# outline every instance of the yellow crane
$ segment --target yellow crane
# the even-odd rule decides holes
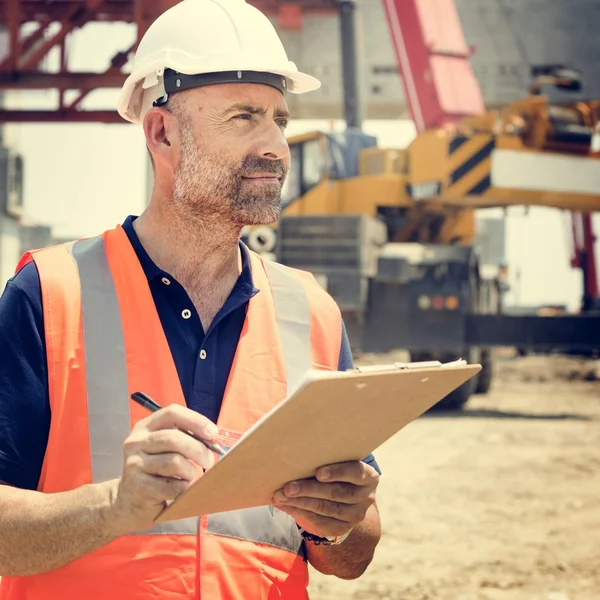
[[[520,205],[552,207],[585,215],[600,210],[600,152],[593,152],[592,139],[600,127],[600,100],[557,105],[539,91],[542,84],[569,90],[578,90],[580,83],[575,72],[561,70],[534,80],[528,96],[501,109],[464,119],[452,126],[421,131],[407,148],[379,149],[374,138],[354,129],[341,133],[312,132],[289,138],[293,166],[283,194],[283,216],[274,228],[255,228],[246,239],[255,250],[271,252],[283,263],[311,270],[341,305],[355,349],[377,352],[406,347],[416,359],[450,359],[464,354],[484,364],[484,372],[472,390],[461,389],[443,405],[460,407],[474,390],[486,392],[491,382],[491,346],[513,344],[538,350],[591,350],[591,331],[598,331],[598,320],[574,323],[554,316],[552,321],[502,315],[502,293],[506,288],[506,265],[500,265],[492,278],[485,278],[473,247],[476,236],[476,209]]]
[[[498,111],[490,111],[480,117],[467,119],[452,128],[429,130],[419,134],[407,148],[380,149],[372,137],[357,131],[337,134],[316,131],[289,138],[293,169],[283,194],[284,215],[365,215],[387,219],[390,242],[412,241],[471,245],[475,239],[474,210],[480,208],[531,205],[586,212],[600,210],[600,153],[591,154],[592,135],[600,120],[600,101],[579,102],[569,106],[551,104],[547,96],[536,93],[542,82],[570,89],[576,88],[574,76],[559,75],[542,77],[533,84],[529,96]]]

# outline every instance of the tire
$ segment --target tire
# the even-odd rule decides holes
[[[453,391],[428,410],[429,412],[444,411],[458,411],[462,409],[468,401],[471,396],[474,392],[476,385],[476,377],[469,380]],[[439,358],[424,353],[416,355],[410,357],[412,361],[425,361]],[[459,357],[446,356],[439,359],[442,362],[455,360]],[[473,362],[469,354],[469,363]]]
[[[490,390],[493,378],[493,363],[492,354],[490,349],[481,350],[480,359],[480,364],[482,365],[482,369],[476,378],[476,382],[474,394],[487,394]]]
[[[247,236],[247,246],[253,251],[260,254],[273,252],[277,241],[277,234],[274,229],[266,226],[258,226],[250,230]]]
[[[473,393],[475,386],[475,382],[472,378],[449,394],[434,406],[431,410],[438,411],[459,411],[464,407]]]

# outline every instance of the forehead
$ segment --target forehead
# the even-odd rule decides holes
[[[288,106],[285,96],[278,90],[267,85],[247,83],[226,83],[207,86],[193,89],[188,91],[190,101],[200,108],[224,110],[236,105],[248,105],[264,111],[288,112]]]

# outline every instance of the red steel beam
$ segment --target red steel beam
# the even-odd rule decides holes
[[[63,40],[60,47],[60,72],[64,73],[68,71],[67,60],[67,55],[66,40]],[[59,93],[59,110],[64,110],[65,106],[65,90],[60,88]]]
[[[294,4],[299,5],[304,13],[315,13],[319,14],[328,13],[333,13],[337,14],[339,10],[339,0],[249,0],[249,3],[255,6],[267,14],[277,14],[281,6],[285,4]]]
[[[49,21],[43,21],[39,27],[23,40],[21,42],[21,52],[28,52],[42,39],[47,28],[50,23]],[[4,60],[0,62],[0,71],[12,70],[16,72],[13,66],[11,67],[14,54],[9,54]]]
[[[102,0],[89,0],[84,8],[81,6],[73,11],[62,25],[61,29],[56,34],[33,49],[18,64],[20,70],[25,71],[34,67],[41,61],[54,46],[63,43],[68,34],[78,27],[82,26],[93,19],[94,11],[102,2]]]
[[[19,0],[7,0],[5,4],[5,9],[4,13],[8,27],[10,39],[10,55],[9,66],[14,69],[18,63],[21,55],[21,46],[19,34],[21,10],[20,9]]]
[[[39,0],[20,0],[22,10],[21,23],[32,21],[40,21],[45,18],[54,21],[62,21],[75,9],[82,6],[82,0],[60,0],[53,2],[43,2]],[[338,11],[338,0],[292,0],[288,1],[276,0],[250,0],[250,3],[269,15],[276,15],[281,5],[288,4],[298,4],[304,13],[311,14],[332,14]],[[94,21],[115,21],[134,22],[134,11],[133,7],[135,0],[104,0],[96,11]],[[7,3],[12,0],[1,0],[0,6]]]
[[[133,10],[133,1],[108,2],[104,0],[58,1],[49,3],[18,0],[6,0],[0,3],[0,9],[6,16],[6,20],[11,26],[10,35],[11,39],[9,56],[0,62],[0,90],[13,90],[58,89],[58,110],[0,110],[0,123],[85,122],[123,123],[122,118],[114,111],[87,111],[77,110],[80,103],[91,91],[104,87],[121,87],[127,75],[120,70],[127,62],[130,52],[137,47],[137,39],[132,48],[114,55],[108,69],[103,73],[68,72],[64,43],[70,33],[89,22],[104,19],[111,13],[118,13],[118,20],[132,21],[134,17]],[[59,73],[49,73],[37,68],[41,60],[55,47],[61,48],[61,67]],[[41,20],[41,25],[25,39],[21,39],[20,28],[23,23]],[[146,0],[148,17],[150,21],[157,16],[151,12],[166,1]],[[64,107],[64,90],[80,90],[79,94],[69,106]],[[59,31],[45,40],[44,36],[50,23],[56,21],[58,16],[61,24]]]
[[[55,46],[62,43],[70,32],[77,26],[75,23],[67,23],[62,26],[60,31],[50,38],[36,45],[17,63],[18,65],[19,71],[26,71],[36,67],[39,63],[49,52]]]
[[[126,123],[116,111],[106,110],[90,110],[82,111],[70,109],[66,109],[62,111],[58,110],[0,110],[0,123],[48,123],[73,122],[77,123],[88,122],[97,122],[110,124],[121,123]]]
[[[86,111],[77,109],[86,96],[95,89],[121,87],[127,75],[121,71],[130,53],[136,49],[140,39],[152,21],[180,0],[0,0],[0,16],[5,19],[10,36],[9,56],[0,58],[0,90],[25,90],[56,89],[59,93],[58,111],[40,111],[0,110],[0,123],[84,122],[124,123],[116,111]],[[108,69],[103,73],[69,72],[64,54],[64,43],[70,33],[89,22],[125,22],[137,24],[138,36],[131,48],[114,56]],[[299,7],[303,13],[337,13],[339,0],[248,0],[269,15],[279,15],[280,8],[286,4]],[[61,47],[61,68],[59,73],[49,73],[38,68],[40,61],[55,47]],[[21,37],[20,30],[23,23],[39,22],[39,27],[25,38]],[[63,103],[63,91],[73,89],[81,91],[72,103],[65,107]],[[49,24],[57,21],[62,25],[57,33],[44,40]]]
[[[126,75],[121,72],[121,68],[126,64],[129,55],[134,49],[137,44],[137,40],[134,45],[126,51],[116,54],[111,61],[111,65],[104,74],[99,76],[100,80],[104,82],[104,87],[121,87],[126,79]],[[96,86],[92,85],[93,86],[81,86],[82,90],[78,97],[67,107],[70,109],[75,109],[94,88]],[[111,77],[120,78],[121,82],[116,85],[108,86],[105,82],[111,78]]]
[[[56,21],[64,21],[75,10],[82,6],[81,0],[69,0],[53,2],[41,2],[38,0],[20,0],[21,12],[20,20],[21,24],[28,22],[38,22],[43,20]],[[132,2],[124,1],[105,0],[96,10],[94,16],[94,21],[116,21],[133,22],[133,17]],[[0,5],[8,3],[11,0],[3,0]]]
[[[127,74],[109,71],[105,73],[87,73],[83,72],[73,73],[66,72],[62,73],[51,73],[29,72],[14,74],[0,72],[0,89],[7,90],[39,90],[55,88],[61,90],[85,90],[105,87],[110,88],[122,87]]]

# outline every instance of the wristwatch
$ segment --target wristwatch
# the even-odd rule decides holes
[[[316,545],[338,545],[344,542],[349,536],[353,529],[351,529],[342,535],[338,536],[334,536],[320,537],[313,534],[298,526],[299,531],[304,540],[308,541]]]

